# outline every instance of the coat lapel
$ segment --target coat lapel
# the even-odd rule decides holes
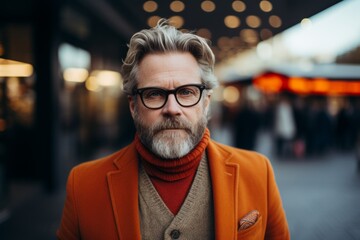
[[[212,181],[214,204],[215,226],[215,233],[216,239],[236,239],[237,227],[238,197],[238,186],[239,168],[238,164],[232,163],[230,161],[232,154],[221,147],[212,141],[210,141],[207,150]],[[138,162],[134,144],[131,144],[126,151],[113,162],[118,167],[118,170],[107,173],[108,184],[111,200],[118,233],[120,239],[141,239],[139,214],[138,209]]]
[[[139,214],[138,209],[138,162],[134,144],[131,144],[126,151],[113,162],[117,166],[118,170],[110,172],[107,175],[109,189],[113,210],[114,216],[116,223],[119,239],[141,239]]]
[[[238,164],[232,163],[229,161],[232,155],[233,154],[215,144],[214,142],[210,141],[208,147],[208,156],[212,181],[214,204],[215,226],[215,233],[216,239],[236,239],[237,226],[238,198],[238,186],[239,168]]]

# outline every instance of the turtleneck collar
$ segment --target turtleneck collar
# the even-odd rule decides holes
[[[180,158],[172,159],[163,159],[157,156],[148,150],[141,142],[139,138],[136,133],[135,140],[135,144],[136,148],[142,159],[142,160],[146,173],[152,177],[158,178],[164,181],[175,181],[183,179],[195,173],[204,152],[209,142],[210,136],[210,132],[206,127],[204,134],[202,138],[195,148],[186,155]]]

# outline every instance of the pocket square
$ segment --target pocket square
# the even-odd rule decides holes
[[[259,217],[259,211],[255,210],[253,210],[248,213],[241,219],[240,218],[238,230],[241,230],[246,229],[250,227],[256,223]]]

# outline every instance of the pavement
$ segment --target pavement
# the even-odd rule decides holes
[[[293,240],[360,240],[360,172],[357,172],[355,153],[333,151],[321,156],[300,158],[278,158],[272,154],[271,139],[265,135],[260,138],[257,150],[267,155],[270,159],[273,165],[277,181],[282,198]],[[55,232],[59,224],[64,199],[65,195],[63,191],[50,195],[44,194],[37,183],[18,182],[11,185],[10,206],[7,212],[0,213],[0,240],[47,240],[56,239]]]
[[[321,157],[301,159],[290,159],[278,161],[274,161],[273,165],[288,221],[293,240],[356,240],[360,239],[360,172],[357,172],[355,154],[349,153],[341,153],[335,152]]]

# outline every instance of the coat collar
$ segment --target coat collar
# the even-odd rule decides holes
[[[238,193],[238,186],[239,168],[238,164],[231,162],[232,153],[227,150],[220,145],[210,140],[207,150],[209,162],[213,193],[214,203],[215,229],[216,239],[235,239],[237,231]],[[132,143],[122,151],[114,161],[117,170],[109,172],[107,175],[109,190],[118,233],[120,239],[141,239],[138,205],[138,158],[134,144]]]

